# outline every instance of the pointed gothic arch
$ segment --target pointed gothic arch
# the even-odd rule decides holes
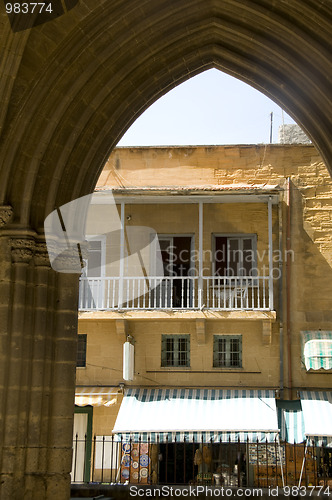
[[[0,152],[1,298],[2,373],[0,379],[3,416],[0,431],[5,443],[1,458],[6,466],[0,491],[9,498],[26,498],[43,483],[39,498],[66,497],[68,491],[71,451],[72,398],[74,381],[77,276],[56,276],[49,268],[43,237],[43,219],[56,207],[92,191],[109,153],[136,118],[164,93],[201,71],[215,67],[248,83],[282,106],[303,128],[319,150],[332,174],[332,85],[331,36],[332,10],[324,0],[224,0],[182,0],[174,2],[163,0],[118,0],[114,2],[86,0],[60,18],[25,32],[12,33],[5,12],[1,13],[2,31],[0,38],[4,53],[1,92],[2,108],[0,118],[2,137]],[[35,370],[36,365],[49,377],[47,383]],[[36,337],[41,341],[43,349],[34,351]],[[19,370],[21,379],[15,378],[15,370]]]

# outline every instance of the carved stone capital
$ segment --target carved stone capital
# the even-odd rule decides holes
[[[54,258],[53,254],[51,252],[50,256],[52,260],[52,268],[56,271],[61,273],[78,274],[82,274],[81,260],[80,253],[77,245],[73,245],[62,252]]]
[[[35,248],[35,242],[33,239],[25,238],[11,238],[11,249],[12,261],[16,263],[21,263],[28,264],[32,258],[34,254]]]
[[[54,236],[47,238],[47,249],[51,267],[56,271],[62,273],[77,273],[81,274],[85,261],[88,255],[88,242],[83,242],[75,243],[66,241],[64,238],[58,238]]]
[[[9,206],[0,206],[0,228],[4,226],[10,222],[12,220],[13,216],[13,211],[12,207],[8,205]]]
[[[49,254],[48,256],[47,246],[45,242],[38,242],[35,247],[34,260],[35,265],[39,267],[51,267],[50,265]]]

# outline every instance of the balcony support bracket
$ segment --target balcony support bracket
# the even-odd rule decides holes
[[[126,340],[128,335],[129,335],[128,322],[127,320],[123,319],[117,319],[115,322],[116,327],[116,331],[118,336],[122,341],[124,336],[124,341]]]

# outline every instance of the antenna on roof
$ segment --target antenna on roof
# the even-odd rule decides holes
[[[273,126],[273,112],[271,112],[270,115],[270,144],[272,144],[272,140]]]

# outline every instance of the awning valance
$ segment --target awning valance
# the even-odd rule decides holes
[[[75,405],[82,407],[91,405],[92,406],[111,406],[117,402],[117,396],[119,392],[119,387],[76,387],[75,392]]]
[[[113,432],[124,440],[135,439],[150,440],[154,442],[176,441],[181,442],[185,441],[221,442],[236,441],[265,442],[266,438],[270,442],[274,441],[278,432],[278,422],[274,395],[274,391],[255,390],[171,389],[127,389],[118,414]]]
[[[304,420],[305,434],[310,441],[313,440],[316,444],[321,445],[323,444],[328,446],[332,446],[332,392],[323,391],[319,392],[309,391],[302,391],[300,394]]]
[[[306,331],[302,333],[303,357],[304,364],[307,370],[316,370],[323,369],[328,370],[332,369],[332,331]]]
[[[304,431],[304,422],[303,413],[300,401],[287,401],[277,400],[278,415],[280,432],[280,439],[289,443],[301,443],[305,441],[306,437]]]

